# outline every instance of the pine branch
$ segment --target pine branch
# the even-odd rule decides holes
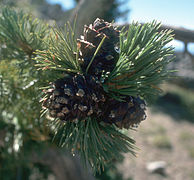
[[[109,163],[116,159],[117,160],[123,157],[122,153],[130,152],[135,156],[135,149],[136,149],[134,145],[135,141],[122,133],[118,131],[116,127],[100,123],[95,119],[86,119],[88,120],[79,121],[74,123],[70,122],[62,123],[61,121],[55,120],[53,121],[52,128],[56,134],[54,140],[60,144],[58,146],[65,147],[71,151],[75,155],[80,155],[84,164],[87,168],[88,163],[93,168],[94,173],[99,172],[104,169],[107,163]]]
[[[39,51],[36,52],[37,56],[35,59],[38,63],[36,66],[40,67],[40,69],[49,71],[49,73],[57,74],[61,74],[60,73],[64,75],[64,72],[69,73],[81,73],[81,69],[78,60],[79,46],[77,46],[77,41],[75,37],[75,24],[73,28],[72,28],[69,23],[65,25],[64,31],[58,28],[52,29],[54,34],[50,35],[49,42],[47,43],[48,49],[49,50]]]
[[[166,30],[159,33],[158,32],[160,25],[154,21],[151,23],[147,23],[143,25],[135,23],[129,26],[129,30],[126,32],[122,31],[120,35],[120,56],[114,69],[109,75],[105,81],[104,87],[107,92],[113,95],[118,94],[119,99],[119,94],[122,95],[140,96],[145,98],[151,94],[158,94],[161,90],[156,86],[169,76],[169,72],[166,70],[166,66],[172,59],[173,51],[173,47],[167,47],[168,43],[173,40],[172,31],[170,30]]]
[[[96,55],[102,46],[105,40],[105,36],[101,38],[91,58],[86,68],[82,71],[80,67],[78,54],[82,54],[79,48],[79,44],[75,38],[73,29],[66,25],[64,34],[58,29],[53,29],[54,36],[50,36],[49,49],[42,51],[38,51],[35,59],[39,64],[36,65],[49,72],[53,78],[49,79],[52,81],[58,78],[65,78],[58,85],[54,84],[54,89],[51,87],[46,88],[48,93],[42,100],[46,102],[50,100],[50,114],[52,110],[56,117],[64,116],[64,123],[60,118],[54,119],[51,127],[55,133],[55,142],[68,149],[74,154],[79,154],[84,162],[85,166],[90,165],[94,172],[100,171],[109,163],[114,159],[122,158],[122,152],[129,152],[135,155],[135,149],[134,145],[135,141],[121,133],[113,123],[107,124],[101,122],[106,121],[105,117],[97,117],[88,115],[84,118],[66,119],[66,112],[74,112],[74,105],[79,105],[69,99],[73,97],[76,102],[77,95],[73,95],[73,88],[82,87],[83,85],[81,79],[77,80],[74,77],[78,74],[85,76],[91,74],[87,71],[91,66]],[[160,90],[156,85],[169,75],[165,68],[166,64],[170,61],[167,57],[172,54],[172,47],[166,47],[166,44],[172,40],[171,31],[166,31],[158,33],[159,24],[154,22],[143,25],[133,23],[127,32],[122,31],[120,35],[120,51],[118,60],[112,72],[108,72],[104,71],[101,78],[101,82],[99,86],[103,86],[109,97],[111,96],[114,100],[126,101],[123,96],[141,96],[145,98],[150,94],[157,94]],[[140,113],[140,118],[133,121],[139,123],[145,115],[143,110],[138,103],[144,106],[143,101],[132,98],[135,108],[137,115]],[[74,104],[69,106],[57,104],[57,97],[65,97]],[[55,112],[57,106],[65,107],[63,115],[62,110]],[[65,75],[70,74],[73,81],[68,81]],[[131,112],[130,117],[135,116],[133,107],[129,112]],[[114,122],[119,126],[122,127],[122,123],[118,121]],[[124,107],[130,108],[129,104],[123,104]],[[55,98],[54,94],[62,93]],[[87,97],[82,95],[87,98],[92,94],[87,94]],[[110,113],[108,117],[112,115],[110,111],[106,113]],[[126,122],[126,126],[123,124],[124,127],[129,127]],[[69,113],[67,117],[72,117]],[[46,107],[44,113],[48,110]]]
[[[18,12],[15,12],[17,11],[7,8],[3,8],[2,11],[2,15],[0,18],[0,37],[1,43],[5,45],[7,50],[8,51],[12,52],[12,54],[11,58],[25,59],[25,55],[28,55],[30,58],[34,52],[38,49],[41,50],[45,48],[43,45],[43,40],[44,42],[47,37],[48,31],[48,26],[40,21],[36,19],[33,19],[30,15],[26,14],[25,15],[22,11]]]

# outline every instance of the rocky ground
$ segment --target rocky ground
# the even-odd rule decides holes
[[[140,126],[136,132],[130,132],[130,136],[133,136],[136,141],[136,146],[141,149],[138,152],[138,157],[133,157],[129,154],[126,154],[124,160],[122,164],[118,165],[119,171],[121,171],[125,179],[130,178],[133,180],[194,180],[194,124],[183,119],[182,121],[177,121],[167,114],[160,112],[155,112],[150,108],[147,113],[148,117]],[[166,166],[163,174],[155,173],[150,173],[147,169],[147,165],[151,162],[155,161],[162,161],[166,162]]]

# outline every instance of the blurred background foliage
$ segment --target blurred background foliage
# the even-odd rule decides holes
[[[63,26],[64,22],[68,21],[72,22],[75,18],[77,22],[77,26],[78,34],[81,33],[83,25],[88,24],[89,24],[94,21],[97,17],[105,20],[109,22],[116,21],[119,19],[125,20],[128,16],[129,12],[129,8],[120,8],[126,6],[124,5],[128,3],[128,0],[127,1],[121,0],[96,0],[95,3],[93,1],[89,0],[73,0],[75,5],[72,9],[66,9],[62,8],[59,4],[49,4],[48,1],[44,0],[0,0],[0,4],[7,5],[11,7],[17,7],[22,9],[26,12],[29,12],[36,17],[46,20],[52,25],[54,24],[53,20],[56,21],[59,26]]]

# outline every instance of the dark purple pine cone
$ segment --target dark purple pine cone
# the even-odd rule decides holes
[[[43,107],[48,109],[49,111],[50,116],[54,118],[59,118],[60,120],[69,121],[81,120],[89,116],[98,116],[102,113],[102,109],[99,108],[104,106],[100,105],[105,102],[105,97],[104,92],[102,86],[98,83],[94,77],[90,76],[78,75],[74,75],[76,76],[60,79],[59,79],[53,83],[53,87],[49,89],[44,93],[46,93],[46,97],[43,102]]]
[[[89,69],[88,73],[92,75],[99,76],[102,74],[102,71],[109,72],[111,72],[113,69],[119,56],[119,31],[114,28],[112,24],[104,21],[104,20],[98,18],[94,21],[93,25],[87,26],[84,27],[84,35],[80,37],[82,38],[77,40],[80,47],[80,54],[79,58],[82,69],[85,71],[93,56],[97,48],[104,36],[106,36],[105,40],[96,56],[95,57]]]
[[[127,129],[131,127],[137,127],[140,123],[141,121],[145,120],[146,116],[145,112],[146,106],[145,101],[142,100],[138,97],[136,97],[130,96],[126,98],[124,102],[121,102],[114,99],[109,99],[104,108],[104,113],[102,116],[102,120],[103,122],[112,124],[113,123],[118,127],[122,129],[123,128]]]

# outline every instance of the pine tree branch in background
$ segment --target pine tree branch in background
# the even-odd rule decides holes
[[[55,20],[60,27],[63,27],[64,23],[68,21],[73,22],[76,16],[77,16],[77,23],[78,27],[76,33],[81,34],[80,28],[84,26],[82,25],[88,24],[93,21],[97,18],[101,18],[106,20],[110,22],[117,19],[118,18],[125,18],[128,14],[129,10],[125,7],[126,11],[122,11],[119,7],[128,2],[127,1],[121,0],[95,0],[97,1],[89,0],[80,0],[76,2],[76,6],[74,8],[66,10],[62,9],[62,6],[58,4],[50,4],[45,0],[11,0],[2,0],[1,4],[14,7],[18,7],[22,9],[26,12],[31,12],[34,16],[42,19],[51,20],[49,24],[53,25],[53,20]]]
[[[29,15],[27,15],[22,12],[18,12],[8,8],[1,8],[2,13],[0,17],[0,60],[0,109],[1,113],[0,118],[0,132],[3,128],[5,131],[5,137],[0,151],[0,164],[4,164],[4,166],[0,168],[0,177],[3,179],[14,179],[23,177],[25,179],[29,179],[29,178],[36,166],[29,166],[29,161],[25,158],[32,148],[37,147],[38,143],[44,144],[46,141],[49,148],[50,135],[47,128],[45,119],[40,118],[41,107],[39,103],[40,93],[38,90],[38,85],[42,79],[41,73],[36,71],[30,56],[34,56],[33,52],[38,49],[43,50],[45,47],[43,43],[43,38],[46,42],[46,37],[48,34],[47,29],[49,27],[42,22],[34,19]],[[12,173],[8,173],[11,169]]]
[[[48,27],[47,25],[42,23],[36,19],[31,19],[33,18],[29,15],[24,14],[22,11],[18,13],[8,8],[4,8],[2,12],[2,16],[0,19],[0,35],[1,45],[3,45],[7,47],[1,50],[3,51],[5,49],[12,52],[7,58],[10,56],[10,58],[18,58],[25,59],[25,54],[29,57],[31,57],[34,52],[38,49],[40,50],[44,48],[43,41],[46,37],[48,33]]]

